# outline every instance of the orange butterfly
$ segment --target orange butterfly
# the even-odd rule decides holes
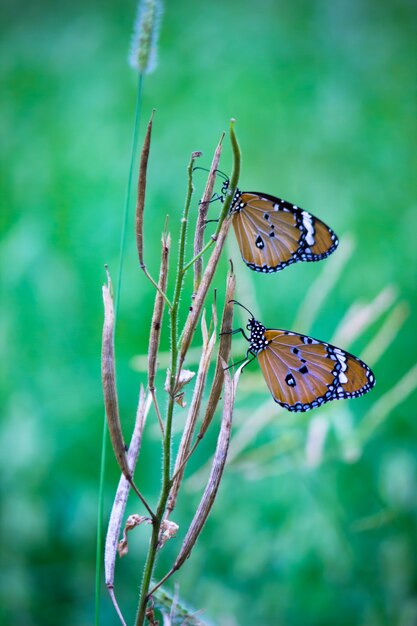
[[[335,234],[326,224],[306,211],[277,197],[258,192],[243,192],[237,189],[230,210],[232,214],[233,226],[242,257],[249,268],[255,271],[266,273],[276,272],[295,262],[302,261],[316,261],[326,258],[338,247],[338,240]],[[222,187],[222,193],[226,194],[230,180],[226,177]]]
[[[249,312],[251,316],[246,327],[250,332],[249,338],[241,328],[234,330],[231,334],[241,332],[249,344],[246,359],[250,353],[254,356],[249,362],[257,357],[264,377],[274,400],[289,411],[302,412],[315,408],[329,401],[334,400],[358,397],[370,391],[375,386],[375,377],[370,368],[361,360],[340,348],[304,335],[284,330],[268,329],[255,319],[248,309],[236,301],[231,300]]]

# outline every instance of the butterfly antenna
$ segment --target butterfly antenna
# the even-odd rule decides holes
[[[225,173],[218,169],[216,169],[215,172],[221,176],[224,180],[229,182],[230,180],[228,176]]]
[[[229,300],[228,303],[233,303],[238,305],[244,309],[249,313],[253,320],[254,318],[255,320],[254,316],[250,310],[239,302],[235,300],[231,299],[233,300]]]
[[[224,180],[229,182],[229,178],[225,173],[218,169],[215,170],[215,172],[221,176]],[[193,172],[197,170],[201,170],[206,172],[210,172],[210,169],[200,166],[196,166],[193,168]]]

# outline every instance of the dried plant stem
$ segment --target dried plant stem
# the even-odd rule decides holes
[[[194,159],[200,154],[193,154],[188,168],[188,191],[181,225],[179,242],[178,265],[172,304],[163,296],[169,307],[171,339],[171,363],[169,385],[169,397],[165,425],[165,431],[163,441],[163,458],[162,481],[160,496],[152,526],[152,533],[141,585],[139,605],[135,622],[136,626],[143,626],[149,594],[148,594],[156,558],[159,541],[159,533],[172,483],[170,476],[171,464],[172,428],[176,390],[182,363],[185,357],[184,341],[188,349],[194,333],[198,319],[221,253],[230,223],[227,217],[237,185],[240,169],[240,151],[234,131],[234,120],[231,121],[230,134],[233,152],[233,169],[228,192],[219,220],[215,235],[216,245],[203,276],[197,293],[195,302],[186,324],[186,333],[180,347],[178,345],[178,312],[180,299],[185,273],[189,266],[184,266],[186,236],[187,232],[188,216],[193,191],[192,176]],[[143,172],[146,176],[147,157],[143,162]]]
[[[164,436],[164,427],[156,395],[154,382],[156,373],[156,364],[160,338],[164,308],[164,300],[161,293],[166,291],[168,274],[168,261],[170,246],[170,236],[164,234],[162,238],[162,249],[160,269],[158,284],[160,289],[156,294],[153,315],[151,325],[148,356],[148,385],[153,401],[157,415],[162,434]]]
[[[153,404],[154,404],[155,409],[157,416],[158,422],[163,437],[164,435],[164,426],[160,410],[159,405],[156,394],[156,391],[154,387],[150,392]]]
[[[116,611],[122,624],[126,624],[124,620],[116,599],[114,591],[114,573],[118,542],[120,531],[130,489],[130,484],[122,473],[119,483],[111,512],[106,539],[104,561],[106,586]],[[133,475],[140,449],[143,429],[150,406],[150,396],[146,397],[143,389],[141,386],[133,434],[127,455],[127,460],[131,472]]]
[[[158,291],[170,309],[172,306],[165,293],[160,287],[147,270],[144,260],[143,246],[144,210],[145,205],[146,183],[148,159],[149,157],[154,111],[153,111],[148,125],[143,146],[140,159],[138,184],[135,227],[137,248],[140,267],[148,279]]]
[[[215,248],[209,260],[198,289],[184,328],[180,349],[179,358],[179,370],[180,372],[186,355],[190,346],[205,299],[223,249],[224,245],[230,225],[230,219],[226,218],[223,222],[221,228],[220,233],[217,239]]]
[[[120,468],[131,486],[149,513],[153,520],[156,516],[134,483],[132,477],[126,455],[126,447],[122,432],[119,414],[115,370],[114,341],[114,329],[115,319],[112,294],[111,293],[112,285],[109,273],[107,270],[108,280],[108,285],[103,285],[104,317],[102,347],[102,382],[104,395],[105,409],[108,428],[114,452]]]
[[[221,328],[220,342],[214,378],[203,421],[198,435],[196,444],[202,439],[208,428],[215,412],[223,386],[225,373],[224,372],[223,361],[228,363],[230,357],[231,345],[231,334],[234,310],[234,306],[232,302],[234,295],[236,281],[232,265],[226,281],[226,292],[224,308],[222,317]]]
[[[147,598],[156,556],[159,540],[159,532],[171,485],[170,477],[171,457],[172,424],[174,408],[177,358],[177,320],[179,304],[184,275],[183,271],[188,215],[193,191],[192,174],[195,156],[193,153],[188,168],[188,188],[183,217],[181,221],[178,260],[178,266],[173,301],[170,307],[171,349],[171,366],[168,407],[163,442],[163,464],[161,493],[156,513],[156,518],[153,523],[151,539],[141,585],[140,598],[136,621],[136,626],[142,626],[146,615]]]
[[[212,162],[208,178],[202,200],[200,201],[199,211],[195,233],[194,246],[194,259],[190,263],[194,262],[194,293],[196,292],[201,280],[202,268],[202,261],[201,257],[203,248],[203,241],[206,224],[206,218],[216,179],[216,172],[219,162],[221,154],[223,137],[225,133],[223,133],[216,149]],[[187,264],[187,268],[191,264]]]
[[[216,497],[226,461],[230,438],[235,394],[238,381],[243,365],[236,372],[232,381],[229,373],[225,371],[225,385],[223,415],[214,458],[208,482],[194,517],[191,523],[178,556],[172,568],[151,591],[149,597],[176,571],[177,571],[189,556],[206,521]],[[223,361],[224,368],[228,365]]]
[[[226,238],[231,221],[229,216],[229,212],[236,189],[240,172],[240,161],[241,163],[240,149],[234,131],[234,120],[232,120],[230,126],[230,136],[233,152],[233,169],[227,194],[219,220],[217,228],[213,238],[216,243],[215,248],[211,256],[204,272],[192,306],[184,328],[181,345],[179,359],[179,371],[180,371],[194,334],[198,319],[210,285],[224,246]]]
[[[232,328],[232,324],[234,309],[233,303],[229,302],[234,298],[235,282],[235,278],[232,266],[226,282],[226,296],[221,325],[221,329],[220,344],[217,358],[215,374],[205,412],[201,426],[195,442],[179,466],[177,462],[172,480],[174,482],[177,476],[183,469],[207,431],[217,407],[224,381],[224,372],[223,361],[228,363],[230,355],[231,343],[231,335],[229,332]]]
[[[108,284],[103,286],[104,318],[102,342],[102,380],[106,413],[110,436],[114,452],[120,468],[128,480],[131,475],[126,456],[126,448],[122,432],[119,414],[115,375],[114,338],[114,325],[115,321],[112,292],[111,294],[112,286],[110,275],[106,267],[107,272]]]
[[[123,473],[120,479],[109,522],[106,542],[105,565],[106,585],[113,585],[115,557],[117,550],[117,545],[124,511],[130,489],[130,485]],[[143,388],[141,388],[134,429],[131,441],[127,455],[129,467],[133,474],[140,448],[144,423],[149,408],[149,404],[146,400]]]
[[[168,517],[175,507],[176,501],[182,478],[186,459],[188,459],[191,443],[200,409],[203,394],[212,352],[215,344],[217,327],[215,322],[212,335],[209,340],[205,323],[205,316],[203,312],[202,322],[203,330],[203,347],[192,399],[180,443],[175,464],[174,475],[167,505],[166,518]]]

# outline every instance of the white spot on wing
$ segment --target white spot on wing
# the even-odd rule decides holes
[[[314,229],[311,215],[305,211],[303,211],[302,213],[303,219],[303,224],[307,231],[306,240],[307,244],[310,246],[314,245],[315,241],[314,236]]]
[[[348,381],[347,376],[343,373],[345,372],[340,372],[339,377],[339,382],[343,384],[347,383]]]
[[[337,359],[341,366],[341,371],[343,372],[347,370],[346,358],[342,351],[340,349],[336,348],[334,350]],[[348,380],[344,381],[342,382],[348,382],[346,381]]]

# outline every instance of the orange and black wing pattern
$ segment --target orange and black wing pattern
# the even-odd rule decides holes
[[[238,244],[244,261],[252,270],[267,273],[276,272],[295,262],[302,261],[316,261],[326,258],[335,250],[338,244],[338,240],[335,234],[329,227],[316,217],[298,207],[276,197],[256,192],[238,192],[231,208],[233,216],[233,225]]]
[[[274,400],[289,411],[301,412],[315,408],[331,400],[359,397],[372,389],[375,383],[375,377],[370,368],[361,360],[339,348],[304,335],[282,330],[266,330],[263,334],[263,347],[256,354],[265,379]]]

